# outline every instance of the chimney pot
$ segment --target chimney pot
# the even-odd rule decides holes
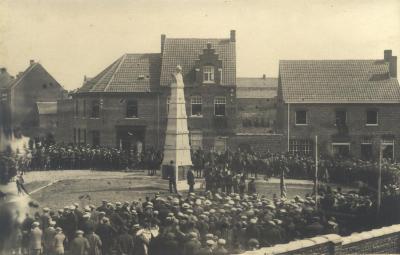
[[[265,80],[266,78],[266,74],[263,74],[262,78]]]
[[[3,67],[0,69],[1,74],[2,73],[3,74],[7,72],[7,69]]]
[[[35,61],[31,59],[30,61],[30,65],[32,65],[36,62]]]
[[[386,61],[390,61],[390,59],[392,56],[392,50],[388,49],[386,50],[384,50],[384,60]]]
[[[236,42],[236,31],[235,30],[231,30],[230,33],[230,41],[232,42]]]
[[[166,36],[165,34],[161,34],[161,53],[163,53],[164,46],[165,42]]]

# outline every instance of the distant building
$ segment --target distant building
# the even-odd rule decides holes
[[[161,36],[161,53],[137,54],[125,54],[96,76],[90,79],[86,79],[82,87],[73,94],[73,100],[59,101],[59,122],[67,125],[59,125],[57,141],[68,143],[83,143],[113,147],[117,147],[127,150],[140,151],[146,148],[162,149],[167,118],[168,100],[170,91],[171,75],[177,65],[181,65],[185,88],[186,106],[190,136],[190,141],[192,148],[200,147],[225,151],[229,137],[233,135],[236,123],[236,66],[235,31],[231,31],[230,38],[220,39],[168,38],[164,35]],[[65,114],[73,108],[73,116]]]
[[[65,90],[45,69],[41,64],[31,60],[29,66],[25,71],[20,73],[14,78],[6,74],[6,70],[2,69],[1,73],[0,90],[3,100],[7,100],[7,106],[9,109],[10,120],[12,128],[22,133],[23,135],[33,137],[53,135],[56,127],[56,104],[57,100],[62,99],[65,94]]]
[[[275,124],[276,120],[276,103],[278,82],[278,78],[266,77],[264,74],[263,77],[257,78],[237,78],[237,109],[238,119],[237,132],[244,133],[274,133],[276,130]]]
[[[364,159],[376,159],[379,154],[379,146],[382,145],[384,158],[398,159],[400,154],[400,89],[397,77],[397,57],[392,55],[392,50],[385,50],[383,59],[371,60],[281,60],[279,66],[278,105],[278,120],[280,128],[286,138],[286,149],[293,153],[312,155],[315,143],[315,136],[318,136],[318,146],[322,154],[334,155],[339,154],[344,156],[349,155]]]

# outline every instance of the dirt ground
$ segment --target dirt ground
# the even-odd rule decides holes
[[[31,197],[37,201],[41,207],[46,206],[55,209],[62,208],[67,205],[77,202],[84,206],[90,204],[99,205],[103,199],[115,202],[133,201],[146,196],[152,196],[157,192],[168,195],[168,184],[166,180],[162,180],[159,176],[148,177],[144,171],[132,173],[118,172],[102,172],[78,170],[67,171],[31,172],[26,174],[25,179],[28,191],[34,191]],[[286,180],[288,198],[298,195],[303,196],[308,193],[312,192],[313,185],[311,181],[295,180]],[[273,179],[266,182],[260,178],[256,183],[257,192],[271,198],[274,193],[280,194],[279,180]],[[186,194],[186,191],[181,192]]]

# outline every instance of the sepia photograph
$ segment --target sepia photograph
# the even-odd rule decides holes
[[[400,98],[397,57],[400,53],[400,0],[42,0],[0,0],[0,255],[285,255],[400,254],[400,161]]]

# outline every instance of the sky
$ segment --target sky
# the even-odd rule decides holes
[[[165,34],[169,37],[228,38],[231,29],[236,29],[237,77],[260,77],[264,74],[270,77],[277,77],[279,59],[382,59],[384,49],[392,49],[394,55],[400,55],[400,0],[222,0],[57,0],[0,0],[0,67],[5,67],[12,76],[26,69],[30,59],[40,62],[65,89],[71,90],[82,86],[83,76],[93,77],[125,53],[139,53],[160,52],[160,35]]]

